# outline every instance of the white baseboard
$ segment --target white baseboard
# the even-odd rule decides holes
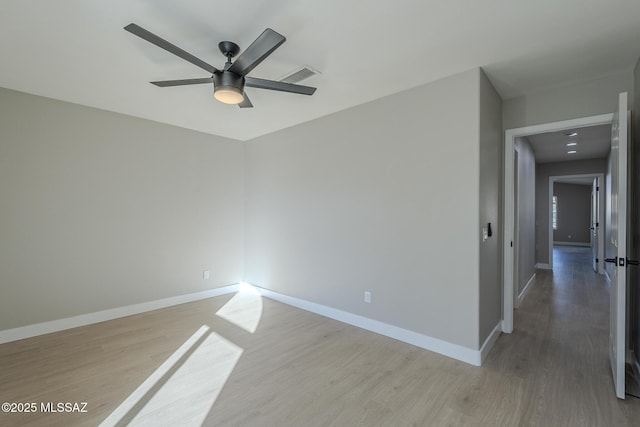
[[[491,333],[487,338],[483,344],[480,350],[481,358],[480,364],[484,363],[485,360],[490,351],[493,347],[498,338],[502,332],[502,321],[499,321]]]
[[[530,278],[520,294],[517,296],[516,303],[516,308],[518,308],[521,304],[530,288],[536,277],[536,273],[533,273],[533,274]]]
[[[392,338],[477,366],[480,366],[500,334],[501,330],[501,322],[497,325],[479,350],[475,350],[422,334],[361,316],[279,293],[258,287],[255,287],[262,295],[285,304],[295,307]],[[100,311],[6,330],[0,331],[0,344],[73,328],[115,319],[176,305],[237,292],[239,288],[239,284],[235,284],[210,290]]]
[[[285,295],[266,289],[254,286],[259,291],[261,295],[282,303],[354,326],[392,338],[431,351],[477,366],[481,365],[483,356],[480,350],[475,350],[415,332],[358,315],[297,298]],[[487,344],[496,332],[495,330],[483,346],[489,351],[493,343]]]
[[[546,263],[538,263],[535,265],[535,269],[540,269],[551,270],[552,268],[550,264]]]
[[[554,241],[553,244],[555,245],[564,246],[568,246],[587,247],[591,247],[591,244],[588,242],[582,242]]]
[[[166,298],[132,305],[110,309],[41,323],[0,331],[0,344],[19,340],[45,334],[115,319],[171,306],[195,301],[218,296],[230,293],[237,292],[239,288],[239,284],[235,284],[209,290]]]

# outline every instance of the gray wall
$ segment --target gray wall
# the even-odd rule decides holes
[[[535,224],[536,204],[535,198],[536,184],[536,166],[534,153],[526,137],[524,138],[516,138],[514,145],[518,158],[516,182],[517,187],[516,212],[515,224],[517,228],[516,245],[517,265],[516,292],[514,296],[520,295],[529,280],[535,274],[536,256],[535,248],[536,244]]]
[[[475,69],[250,141],[246,145],[247,224],[246,229],[246,281],[278,292],[360,315],[474,349],[479,349],[479,240],[480,118],[480,70]],[[372,304],[363,303],[363,292],[372,291]],[[487,146],[491,147],[492,132],[485,128]],[[496,99],[491,99],[486,105],[496,106]],[[456,264],[455,260],[464,260],[464,268]],[[493,121],[493,109],[485,120]],[[483,221],[494,218],[489,211]]]
[[[504,129],[509,129],[610,113],[617,110],[618,93],[626,91],[632,94],[633,90],[633,74],[631,70],[623,73],[609,76],[579,84],[566,87],[554,88],[523,96],[506,100],[503,104],[503,123]]]
[[[583,174],[600,173],[604,174],[606,171],[606,159],[590,159],[564,162],[542,163],[536,165],[536,227],[537,263],[550,264],[549,243],[549,176],[557,176]]]
[[[1,89],[0,93],[0,234],[4,243],[0,247],[0,330],[224,285],[244,279],[278,292],[359,314],[472,348],[478,348],[500,315],[499,269],[499,180],[491,169],[500,170],[495,143],[499,99],[480,70],[473,70],[250,141],[246,144],[165,125]],[[503,129],[613,112],[619,90],[633,92],[633,74],[628,72],[565,88],[557,88],[505,101],[502,109]],[[538,262],[548,262],[547,203],[548,175],[604,172],[604,161],[585,167],[540,165],[536,183]],[[491,221],[495,237],[480,245],[480,227]],[[373,304],[363,304],[363,291],[373,291]],[[202,269],[212,270],[212,281],[201,280]],[[465,269],[450,264],[453,258],[466,260]]]
[[[557,198],[557,229],[553,231],[554,242],[562,242],[590,244],[591,210],[591,199],[592,187],[588,185],[573,184],[556,182],[554,185],[554,194]]]
[[[480,345],[487,339],[502,317],[501,257],[502,229],[502,219],[500,214],[501,198],[502,132],[502,101],[485,74],[480,72],[480,177],[479,181],[480,185],[479,214],[481,227],[486,227],[487,223],[491,223],[493,235],[484,242],[480,241],[479,245],[480,257]]]
[[[237,142],[158,123],[0,88],[0,326],[0,330],[209,289],[238,282],[243,272],[243,146]],[[202,280],[203,269],[211,270],[211,280]]]

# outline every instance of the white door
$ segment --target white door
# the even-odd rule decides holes
[[[591,207],[591,225],[590,229],[591,235],[591,242],[592,256],[593,268],[596,273],[598,273],[598,264],[601,260],[598,260],[598,244],[599,222],[598,214],[599,216],[599,185],[598,178],[594,178],[592,186]]]
[[[615,114],[612,129],[611,168],[611,243],[616,258],[609,259],[611,284],[610,293],[610,360],[617,398],[625,399],[626,311],[626,261],[627,195],[627,142],[629,130],[627,107],[627,92],[619,94],[619,111]]]

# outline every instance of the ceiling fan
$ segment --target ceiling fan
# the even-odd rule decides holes
[[[211,73],[212,77],[149,82],[160,87],[166,87],[199,84],[213,83],[214,89],[214,97],[219,101],[226,104],[236,104],[241,108],[249,108],[254,107],[244,90],[245,86],[307,95],[311,95],[315,92],[316,88],[288,83],[251,77],[246,75],[251,71],[286,41],[285,37],[268,27],[232,64],[232,60],[240,51],[239,45],[229,41],[223,41],[218,44],[220,50],[227,60],[222,70],[220,70],[158,36],[135,24],[131,23],[123,28],[127,31]]]

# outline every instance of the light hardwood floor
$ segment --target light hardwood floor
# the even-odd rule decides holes
[[[87,402],[87,413],[52,413],[0,414],[0,426],[43,426],[98,425],[114,412],[117,424],[148,425],[279,426],[640,426],[640,400],[629,397],[625,402],[615,398],[607,358],[608,284],[590,269],[588,250],[567,247],[556,250],[555,271],[538,271],[536,282],[516,314],[514,334],[500,336],[483,367],[476,367],[257,296],[219,297],[12,343],[0,345],[0,402]],[[138,389],[137,399],[126,399]]]

